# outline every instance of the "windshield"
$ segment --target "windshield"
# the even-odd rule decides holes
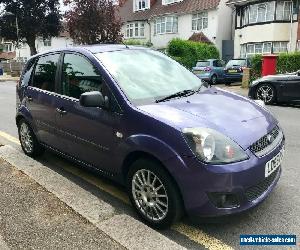
[[[196,65],[196,67],[203,67],[210,66],[210,62],[208,61],[198,61]]]
[[[108,52],[99,53],[96,55],[117,82],[129,100],[136,105],[140,105],[152,103],[159,99],[184,90],[190,89],[195,90],[199,88],[202,84],[201,80],[192,73],[175,61],[162,53],[156,51],[144,49],[146,50],[127,50]]]
[[[238,66],[246,66],[246,60],[231,60],[227,63],[227,67]]]

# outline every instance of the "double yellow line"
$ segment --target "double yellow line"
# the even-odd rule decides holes
[[[213,250],[232,250],[233,248],[227,245],[221,241],[199,229],[193,226],[188,225],[183,223],[177,223],[171,227],[171,229],[183,235],[189,239],[203,246],[208,249]],[[89,183],[97,187],[101,190],[109,194],[127,204],[130,205],[130,202],[127,194],[118,188],[95,176],[79,168],[73,166],[69,164],[63,164],[62,168],[66,171],[76,176],[78,176]],[[0,130],[0,136],[8,141],[18,145],[21,145],[18,139]]]

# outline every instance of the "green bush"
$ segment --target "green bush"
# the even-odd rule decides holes
[[[300,52],[296,52],[292,53],[285,53],[279,54],[277,64],[277,73],[280,73],[295,72],[299,70],[300,70]]]
[[[278,74],[281,74],[295,72],[299,70],[300,70],[300,52],[296,52],[292,53],[282,53],[278,55],[277,61],[277,65],[276,70]],[[251,72],[250,81],[252,81],[256,79],[261,77],[262,67],[262,55],[257,54],[250,59],[251,61]]]
[[[183,65],[187,68],[190,69],[195,66],[197,61],[200,60],[204,60],[213,58],[217,58],[218,59],[220,55],[216,47],[213,45],[191,41],[182,40],[182,39],[175,38],[170,41],[168,45],[167,50],[168,55]]]
[[[129,39],[122,41],[125,43],[123,44],[130,45],[138,46],[151,47],[152,45],[152,43],[150,41],[144,42],[140,40],[134,39]]]
[[[262,56],[261,54],[257,54],[250,58],[251,69],[250,74],[250,82],[261,77],[262,63]]]

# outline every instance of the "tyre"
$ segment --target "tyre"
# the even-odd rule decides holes
[[[25,154],[31,157],[35,157],[40,155],[43,154],[44,150],[44,148],[38,141],[32,129],[29,124],[23,119],[21,119],[18,123],[18,130],[19,138],[21,145],[22,148]]]
[[[216,83],[218,82],[217,75],[212,75],[210,81],[212,85],[218,84]]]
[[[255,94],[255,98],[260,100],[264,101],[265,104],[270,104],[274,102],[275,102],[276,98],[276,94],[275,89],[271,84],[266,83],[259,85],[256,89]]]
[[[231,82],[225,82],[225,86],[230,86],[231,84]]]
[[[161,164],[153,160],[147,159],[139,159],[131,165],[127,178],[127,186],[130,199],[133,206],[145,223],[154,228],[159,229],[167,228],[176,221],[181,218],[183,211],[183,206],[180,194],[176,184],[170,175],[161,165]]]

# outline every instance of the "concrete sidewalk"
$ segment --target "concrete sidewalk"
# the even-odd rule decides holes
[[[64,203],[30,178],[0,158],[0,221],[0,233],[1,237],[0,246],[2,250],[4,246],[10,249],[125,249],[125,248],[78,214]]]
[[[0,76],[0,82],[5,82],[9,81],[18,82],[20,78],[21,77],[13,77],[9,75],[4,75]]]
[[[129,249],[168,249],[177,250],[185,248],[127,214],[113,206],[93,193],[58,173],[22,153],[10,146],[0,146],[0,187],[1,193],[0,198],[3,202],[0,206],[0,234],[9,247],[16,249]],[[20,228],[16,233],[14,228]],[[6,183],[6,179],[11,180]]]

